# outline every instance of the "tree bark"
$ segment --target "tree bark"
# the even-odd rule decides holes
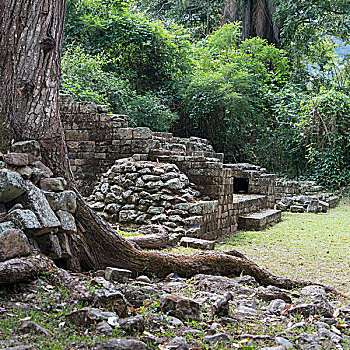
[[[139,231],[143,236],[128,237],[127,240],[132,243],[136,244],[138,248],[145,249],[162,249],[167,247],[169,242],[169,233],[161,226],[155,225],[145,226],[144,230]]]
[[[280,45],[280,37],[279,39],[280,28],[279,24],[275,21],[274,16],[276,6],[272,0],[254,0],[250,1],[246,0],[224,0],[224,10],[222,18],[222,23],[228,23],[240,20],[242,21],[242,40],[248,39],[257,36],[267,40],[271,44],[275,44],[278,48]]]
[[[61,120],[59,114],[58,97],[61,51],[66,5],[66,0],[0,0],[0,115],[4,124],[4,137],[8,142],[35,139],[40,142],[45,163],[55,171],[56,175],[64,175],[67,179],[70,189],[76,192],[78,205],[76,216],[81,234],[73,236],[73,249],[75,260],[70,262],[75,269],[97,269],[113,266],[130,269],[134,275],[148,273],[163,277],[172,272],[184,277],[189,277],[199,273],[238,276],[242,273],[254,276],[261,284],[270,284],[286,288],[292,288],[309,283],[276,277],[247,259],[239,253],[209,253],[192,256],[179,256],[141,251],[135,248],[125,239],[120,236],[87,205],[77,188],[70,168]],[[41,265],[25,268],[29,262],[19,259],[23,266],[13,261],[6,264],[17,264],[13,271],[25,270],[20,275],[31,277],[42,270]],[[11,281],[16,281],[13,274],[7,278]],[[2,270],[11,274],[4,264]]]
[[[39,255],[24,257],[12,259],[5,261],[0,263],[0,286],[2,285],[13,284],[23,282],[31,281],[37,278],[40,273],[49,269],[53,267],[53,263],[49,258],[43,257]]]

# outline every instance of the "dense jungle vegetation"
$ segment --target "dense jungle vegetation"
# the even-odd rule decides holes
[[[62,67],[61,92],[72,94],[75,98],[109,105],[111,112],[129,114],[134,125],[150,127],[154,130],[174,132],[178,136],[197,136],[209,139],[217,151],[226,153],[226,161],[257,163],[272,171],[293,178],[308,178],[332,188],[344,187],[350,183],[350,61],[345,48],[341,58],[334,53],[338,43],[350,43],[350,2],[346,0],[291,0],[281,1],[259,0],[214,0],[155,0],[122,1],[118,0],[69,0],[65,36],[65,43]]]

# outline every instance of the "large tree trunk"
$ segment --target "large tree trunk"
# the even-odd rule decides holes
[[[261,283],[291,288],[308,283],[275,277],[237,253],[215,253],[184,257],[141,251],[135,248],[126,240],[120,236],[87,205],[76,187],[68,161],[63,129],[59,113],[58,96],[61,50],[66,4],[66,0],[0,0],[0,115],[5,126],[3,135],[7,142],[34,139],[41,143],[45,163],[56,171],[56,175],[63,175],[67,178],[70,188],[77,193],[78,205],[76,216],[81,233],[73,237],[73,250],[75,257],[75,268],[95,269],[113,266],[130,269],[135,274],[156,274],[161,277],[173,272],[185,277],[200,273],[227,275],[238,275],[242,273],[252,275]],[[26,271],[39,272],[29,267]],[[1,265],[6,269],[8,265]]]
[[[276,7],[272,0],[224,0],[224,10],[222,18],[222,23],[228,23],[240,20],[242,21],[242,40],[248,39],[257,36],[267,40],[270,43],[274,44],[278,47],[280,44],[280,37],[279,39],[280,28],[279,24],[275,22],[274,15]]]

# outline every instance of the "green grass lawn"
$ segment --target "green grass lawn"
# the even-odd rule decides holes
[[[260,232],[250,231],[239,231],[237,235],[222,239],[223,245],[218,246],[218,250],[236,249],[261,266],[266,268],[272,273],[280,276],[314,281],[332,286],[350,295],[350,202],[348,199],[342,201],[338,207],[327,214],[297,214],[287,213],[283,215],[283,221],[269,229]]]
[[[296,279],[309,280],[331,286],[344,293],[350,294],[350,199],[343,200],[338,207],[325,214],[302,214],[284,213],[282,222],[263,231],[240,231],[233,235],[221,239],[221,244],[217,245],[216,250],[226,250],[235,249],[243,253],[250,259],[276,275]],[[197,250],[180,247],[169,251],[175,254],[193,254]]]

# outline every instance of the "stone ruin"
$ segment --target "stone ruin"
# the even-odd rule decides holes
[[[167,133],[153,133],[149,128],[129,128],[126,116],[107,114],[107,108],[90,103],[77,103],[64,96],[61,106],[72,168],[91,206],[107,220],[114,224],[136,225],[161,224],[169,233],[207,239],[214,239],[222,235],[235,232],[238,228],[258,230],[281,220],[281,210],[323,212],[335,206],[339,197],[323,193],[315,193],[321,189],[312,183],[300,183],[276,179],[274,174],[270,174],[263,168],[249,164],[223,164],[223,155],[215,152],[207,140],[196,138],[179,138]],[[38,249],[58,262],[66,264],[71,256],[70,243],[72,235],[77,232],[74,216],[76,208],[76,194],[67,190],[64,178],[53,178],[53,172],[42,163],[39,143],[35,141],[24,141],[13,144],[11,152],[0,155],[0,261],[30,254],[33,250]],[[275,210],[276,199],[280,200]]]
[[[331,209],[336,207],[340,199],[340,196],[332,194],[333,193],[323,192],[322,186],[318,186],[314,181],[291,181],[283,179],[278,179],[275,184],[276,202],[276,208],[282,211],[288,211],[298,213],[326,213]]]
[[[35,141],[24,141],[12,144],[12,152],[0,156],[0,262],[22,256],[26,256],[38,249],[46,255],[58,261],[71,257],[70,243],[70,236],[77,232],[74,216],[76,209],[76,196],[74,192],[65,190],[65,180],[61,178],[53,178],[53,172],[42,163],[39,143]]]
[[[139,225],[152,223],[164,225],[171,233],[185,232],[188,236],[210,239],[214,239],[221,235],[235,232],[238,228],[259,230],[281,220],[281,210],[289,209],[281,203],[291,196],[302,195],[320,188],[311,183],[305,183],[276,179],[275,174],[269,174],[266,169],[249,164],[224,164],[224,154],[215,152],[207,140],[195,137],[187,138],[175,137],[170,133],[153,132],[147,127],[130,128],[128,116],[107,113],[108,107],[88,102],[74,102],[70,96],[64,94],[61,98],[61,113],[64,126],[72,169],[83,193],[87,198],[90,205],[112,224]],[[322,201],[338,201],[330,195],[323,195]],[[275,203],[279,201],[279,206],[275,209]]]
[[[108,114],[106,106],[101,106],[86,102],[73,102],[69,96],[61,96],[61,113],[66,133],[69,156],[76,179],[91,206],[112,223],[135,224],[159,223],[165,226],[169,231],[174,233],[186,230],[187,234],[196,237],[213,239],[221,235],[235,232],[239,227],[247,229],[261,229],[281,219],[281,212],[274,209],[275,201],[275,176],[261,167],[248,164],[224,164],[223,154],[215,152],[207,140],[194,137],[188,138],[175,137],[169,133],[152,132],[149,128],[128,128],[128,116]]]

